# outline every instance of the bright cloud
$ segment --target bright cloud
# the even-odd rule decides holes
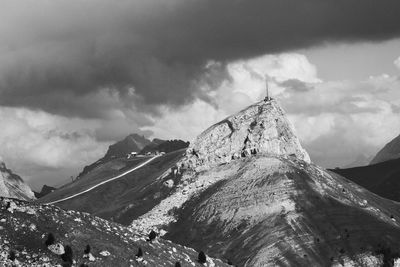
[[[49,181],[53,180],[53,184],[60,182],[60,176],[65,176],[76,175],[79,170],[86,164],[92,162],[102,156],[108,144],[96,140],[93,130],[98,127],[99,121],[91,120],[72,119],[54,115],[39,111],[31,111],[26,109],[16,108],[0,108],[0,125],[4,126],[0,132],[0,153],[6,164],[30,182],[36,183],[43,179]],[[54,177],[40,177],[40,172],[44,173],[46,172]]]
[[[394,62],[395,66],[400,69],[400,57],[398,57]]]

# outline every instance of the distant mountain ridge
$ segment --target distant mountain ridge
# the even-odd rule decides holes
[[[9,169],[6,166],[4,162],[0,162],[0,196],[5,197],[10,197],[19,199],[24,200],[31,200],[35,199],[34,193],[28,185],[24,181],[21,177],[14,173]]]
[[[400,158],[400,135],[399,135],[384,146],[377,154],[372,160],[370,163],[371,165],[394,159]]]
[[[144,154],[148,152],[154,153],[155,151],[169,153],[175,151],[188,147],[189,143],[178,139],[172,140],[164,140],[156,138],[152,140],[148,139],[141,135],[135,133],[129,135],[122,140],[110,145],[104,157],[89,165],[85,166],[78,176],[79,177],[83,176],[98,166],[103,164],[111,159],[118,158],[122,158],[126,157],[128,153],[135,152],[139,154]]]
[[[373,157],[371,156],[367,156],[363,154],[360,154],[354,161],[349,164],[345,166],[342,167],[345,168],[351,168],[363,166],[369,165]]]
[[[122,140],[110,145],[104,157],[105,159],[109,159],[113,157],[122,157],[131,152],[135,152],[139,153],[143,148],[152,143],[153,142],[146,138],[145,137],[135,133],[136,134],[131,134],[126,137]]]

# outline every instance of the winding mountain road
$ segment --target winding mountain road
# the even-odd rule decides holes
[[[156,155],[148,160],[116,176],[112,177],[93,186],[83,191],[67,197],[54,201],[46,203],[44,204],[49,205],[61,202],[66,200],[71,199],[78,196],[88,192],[100,186],[110,182],[114,180],[118,179],[134,171],[146,165],[155,159],[159,157],[160,157],[160,155]]]

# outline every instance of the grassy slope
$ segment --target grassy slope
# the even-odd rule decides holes
[[[360,167],[345,169],[335,169],[330,171],[332,171],[339,174],[356,183],[381,196],[396,201],[400,201],[400,159],[396,159],[377,164]]]
[[[178,179],[171,174],[159,180],[156,179],[174,165],[181,157],[185,150],[174,151],[156,159],[145,166],[116,180],[101,186],[92,191],[63,202],[56,203],[59,207],[87,212],[106,219],[110,219],[123,224],[128,225],[131,221],[149,210],[156,205],[165,197],[169,194],[171,189],[163,185],[163,181],[170,179]],[[97,168],[95,173],[91,172],[77,181],[38,200],[40,202],[44,202],[58,199],[84,190],[87,186],[92,185],[94,181],[98,182],[108,178],[112,174],[124,171],[129,167],[125,167],[118,172],[110,171],[110,167],[106,165]]]
[[[160,239],[151,243],[145,241],[145,237],[136,235],[126,227],[83,213],[71,211],[66,211],[54,206],[41,206],[18,200],[5,198],[0,198],[0,266],[11,266],[11,262],[7,260],[11,250],[16,251],[16,259],[22,264],[19,266],[37,266],[46,263],[52,266],[63,263],[60,257],[48,250],[44,243],[49,233],[53,233],[57,242],[72,247],[75,262],[77,267],[84,262],[90,266],[144,266],[143,262],[137,262],[135,258],[138,248],[142,248],[144,254],[143,259],[147,262],[147,266],[174,266],[175,262],[180,261],[183,266],[201,266],[196,261],[198,253],[191,249]],[[83,258],[84,250],[88,243],[91,247],[91,252],[97,260],[90,262]],[[101,256],[100,251],[108,251],[110,256]],[[218,261],[214,261],[217,266],[227,266]],[[9,204],[11,208],[6,209]]]

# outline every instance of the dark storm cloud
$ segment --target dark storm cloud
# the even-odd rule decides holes
[[[280,83],[279,84],[279,85],[285,88],[290,90],[304,92],[312,90],[314,88],[312,84],[301,81],[297,79],[289,79]]]
[[[17,1],[5,0],[0,11],[0,106],[24,106],[70,116],[102,117],[115,105],[107,101],[93,101],[93,108],[81,99],[97,98],[99,90],[108,88],[116,92],[124,107],[129,109],[129,103],[145,107],[163,104],[178,106],[196,97],[206,97],[197,84],[206,81],[217,82],[222,69],[211,71],[204,66],[210,60],[225,62],[236,59],[248,58],[267,53],[279,52],[337,41],[378,41],[400,36],[400,1],[396,0],[219,0],[176,0],[160,1],[156,0],[128,1]],[[216,76],[210,79],[210,72]]]

